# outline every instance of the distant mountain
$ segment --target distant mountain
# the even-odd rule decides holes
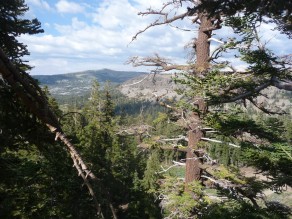
[[[116,71],[108,69],[103,69],[101,70],[92,70],[81,72],[53,75],[38,75],[32,76],[40,81],[41,85],[47,85],[51,93],[57,100],[72,99],[83,96],[88,96],[91,88],[92,82],[95,78],[102,85],[105,81],[110,81],[113,85],[117,85],[118,90],[127,97],[143,100],[155,100],[155,97],[159,96],[165,98],[175,99],[180,97],[175,91],[176,89],[181,88],[182,85],[175,84],[170,74],[160,74],[154,75],[143,72],[125,71]],[[280,109],[284,110],[288,113],[292,114],[292,93],[287,92],[273,88],[270,88],[263,91],[268,98],[260,97],[258,98],[258,102],[265,106],[269,105],[271,107],[271,111],[281,111]]]
[[[90,70],[81,72],[61,74],[55,75],[34,75],[33,77],[39,81],[43,85],[47,85],[50,91],[53,96],[71,96],[76,95],[80,96],[86,93],[91,89],[92,81],[96,79],[101,84],[109,80],[113,84],[119,84],[124,82],[130,79],[146,74],[145,72],[125,71],[116,71],[108,69],[103,69],[101,70]]]

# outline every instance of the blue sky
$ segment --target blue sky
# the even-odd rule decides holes
[[[148,8],[159,8],[166,0],[25,0],[30,9],[26,16],[30,18],[38,18],[41,23],[45,33],[31,36],[27,35],[20,36],[20,40],[26,44],[31,54],[27,59],[34,68],[30,74],[56,74],[106,68],[117,70],[125,70],[146,71],[150,68],[133,68],[132,66],[124,64],[130,56],[150,56],[157,53],[172,60],[177,63],[184,63],[187,59],[187,55],[184,47],[190,40],[196,36],[196,32],[184,32],[171,27],[157,27],[150,30],[139,36],[137,40],[131,43],[131,40],[135,33],[147,26],[156,17],[141,17],[136,14],[140,11],[144,11]],[[270,31],[273,26],[264,24],[261,28],[262,39],[269,42],[269,47],[280,54],[285,54],[292,53],[292,49],[291,42],[283,35],[276,31]],[[227,37],[231,35],[232,31],[228,29],[219,31],[218,36],[223,37]],[[242,65],[234,60],[236,67]],[[185,20],[183,25],[188,25],[189,20]],[[215,48],[216,44],[211,46]]]

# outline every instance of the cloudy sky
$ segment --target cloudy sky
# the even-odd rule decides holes
[[[45,32],[37,35],[23,35],[19,39],[27,45],[31,55],[26,58],[34,68],[30,74],[56,74],[98,69],[107,68],[115,70],[124,70],[147,71],[147,68],[133,68],[132,66],[124,64],[130,56],[148,56],[156,53],[173,60],[177,63],[181,63],[188,59],[184,47],[196,34],[195,30],[190,32],[181,31],[171,27],[156,27],[139,36],[134,42],[130,43],[133,36],[140,30],[146,27],[156,17],[143,17],[136,15],[140,11],[144,11],[148,8],[159,8],[165,0],[25,0],[30,9],[26,16],[30,18],[38,18]],[[267,31],[273,27],[265,24],[262,28],[263,40],[269,41],[269,46],[280,54],[284,54],[291,53],[292,47],[285,36],[280,35],[280,33]],[[219,33],[222,38],[232,35],[232,31],[228,29],[224,29]],[[184,28],[188,26],[189,20],[184,20],[180,25]]]

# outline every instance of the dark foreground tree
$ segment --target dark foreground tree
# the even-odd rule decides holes
[[[222,104],[229,103],[243,104],[244,106],[248,103],[265,112],[271,114],[284,114],[280,111],[276,112],[266,107],[259,101],[258,96],[265,96],[261,91],[271,86],[290,91],[292,90],[291,62],[288,56],[279,57],[267,49],[260,39],[257,28],[261,23],[263,9],[255,10],[247,4],[254,1],[245,1],[245,5],[236,4],[235,11],[230,12],[237,1],[224,1],[228,5],[225,9],[218,6],[218,12],[215,4],[222,1],[206,1],[206,7],[201,6],[200,1],[181,0],[164,2],[161,9],[156,10],[152,8],[138,14],[145,16],[156,16],[155,21],[134,36],[133,40],[148,29],[160,25],[168,25],[176,28],[182,20],[191,21],[188,25],[196,27],[196,33],[194,33],[194,40],[190,43],[193,55],[191,60],[185,65],[178,65],[157,55],[153,57],[134,57],[128,61],[135,66],[152,66],[156,68],[155,72],[173,71],[184,74],[186,79],[179,75],[175,80],[186,85],[189,89],[184,89],[179,93],[185,95],[187,99],[177,106],[172,106],[160,99],[161,104],[172,110],[186,130],[188,135],[183,137],[188,143],[185,164],[186,168],[184,189],[187,194],[193,194],[185,200],[195,200],[192,207],[187,209],[185,214],[180,214],[183,207],[179,208],[175,204],[168,214],[170,218],[193,216],[202,214],[206,203],[203,199],[204,195],[197,190],[199,181],[205,183],[206,179],[213,182],[218,187],[230,193],[232,199],[248,198],[252,204],[254,209],[258,209],[259,205],[256,201],[256,195],[259,191],[247,192],[256,188],[248,185],[248,179],[238,178],[237,174],[229,173],[226,168],[220,166],[215,169],[205,149],[207,142],[215,142],[233,147],[240,147],[241,141],[247,141],[253,146],[259,143],[259,139],[268,139],[263,145],[272,144],[273,141],[282,141],[275,135],[271,135],[251,120],[244,120],[238,115],[239,111],[221,108]],[[277,20],[289,25],[290,20],[286,16],[290,9],[287,4],[283,3],[282,8],[277,11],[270,7],[271,13],[265,12],[270,16],[278,15]],[[236,66],[224,59],[224,53],[232,51],[235,57],[246,63],[247,67],[245,71],[236,70]],[[225,39],[215,39],[215,31],[223,27],[233,28],[234,35]],[[214,139],[207,136],[211,132],[217,131],[229,141]],[[162,193],[160,197],[165,197],[163,206],[168,208],[171,202],[169,198],[174,196],[174,194],[169,195]],[[211,41],[219,45],[214,51],[210,51]],[[207,10],[208,2],[214,8]],[[175,196],[177,200],[181,196],[179,192]]]
[[[40,22],[36,19],[29,20],[24,18],[25,13],[29,10],[24,0],[12,0],[10,1],[0,1],[0,21],[1,19],[0,27],[1,31],[0,36],[0,44],[3,51],[20,69],[24,70],[31,69],[31,66],[27,65],[23,59],[24,56],[29,55],[27,48],[27,46],[20,42],[16,39],[22,34],[36,34],[44,32],[42,31]]]
[[[15,97],[18,98],[30,113],[40,121],[47,126],[50,131],[56,135],[55,140],[61,140],[67,147],[67,149],[74,163],[74,167],[77,169],[79,176],[81,176],[91,195],[95,204],[97,215],[103,218],[102,210],[89,180],[97,180],[96,176],[89,169],[71,142],[65,135],[54,111],[49,104],[46,96],[38,85],[35,80],[30,77],[25,71],[31,68],[28,65],[24,64],[23,55],[27,55],[29,54],[25,45],[22,44],[17,41],[16,37],[22,34],[34,34],[42,32],[40,28],[40,24],[37,19],[30,20],[22,18],[24,14],[28,9],[23,0],[15,0],[11,1],[0,1],[1,19],[1,30],[0,41],[1,45],[0,54],[0,72],[4,81],[15,94]],[[116,218],[115,212],[113,209],[111,214]],[[16,101],[12,99],[9,101]]]
[[[291,39],[292,35],[292,17],[291,13],[292,3],[291,1],[264,0],[247,0],[249,1],[242,0],[230,1],[220,0],[216,1],[212,0],[201,0],[201,4],[197,6],[202,10],[206,10],[210,15],[223,14],[226,16],[233,16],[240,12],[245,16],[254,15],[256,20],[260,22],[265,21],[269,23],[270,18],[277,25],[277,29],[288,35]],[[196,10],[196,7],[191,10]]]

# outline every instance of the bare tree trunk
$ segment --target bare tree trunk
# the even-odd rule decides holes
[[[191,182],[195,180],[199,180],[201,178],[200,159],[196,158],[199,156],[195,152],[198,148],[198,144],[203,136],[203,132],[201,130],[202,123],[201,119],[200,114],[204,114],[206,111],[206,103],[201,96],[196,98],[196,104],[199,112],[193,112],[188,119],[190,123],[189,127],[188,136],[188,140],[189,138],[188,144],[186,164],[186,172],[185,181],[186,185]],[[211,31],[205,31],[212,27],[212,23],[210,18],[205,15],[201,14],[199,17],[201,23],[199,29],[198,36],[197,40],[195,40],[194,44],[196,55],[196,66],[194,70],[194,74],[198,75],[203,73],[209,66],[210,46],[210,42],[208,41],[211,36]]]
[[[189,139],[187,152],[186,159],[186,172],[185,179],[186,185],[194,180],[199,180],[201,175],[201,171],[199,167],[201,162],[199,158],[198,160],[197,157],[195,153],[194,154],[194,149],[196,149],[201,137],[202,137],[202,134],[200,130],[196,128],[197,129],[191,130],[189,130],[188,135],[188,139]]]
[[[205,113],[206,111],[206,105],[205,101],[201,98],[196,99],[196,104],[198,108],[198,112],[192,112],[192,113],[188,119],[191,122],[189,126],[188,137],[189,141],[188,142],[187,154],[186,163],[186,172],[185,181],[186,185],[191,182],[195,180],[199,180],[201,177],[201,172],[200,165],[201,163],[200,154],[197,150],[199,149],[198,145],[201,139],[204,135],[201,129],[202,125],[201,115]]]
[[[210,46],[210,42],[208,41],[211,36],[212,31],[208,31],[209,29],[213,27],[211,19],[209,18],[205,15],[201,14],[199,17],[201,23],[199,28],[197,41],[196,39],[195,43],[196,61],[196,71],[202,72],[202,71],[206,70],[209,66]]]

